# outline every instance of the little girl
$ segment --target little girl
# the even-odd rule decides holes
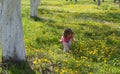
[[[62,37],[61,37],[60,41],[63,45],[63,50],[65,51],[69,51],[70,45],[71,45],[71,41],[77,42],[75,41],[77,40],[75,40],[73,31],[69,28],[66,28],[63,33]]]

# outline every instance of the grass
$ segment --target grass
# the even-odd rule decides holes
[[[110,0],[106,1],[100,6],[98,7],[95,2],[86,0],[82,0],[77,2],[78,3],[71,2],[67,2],[64,0],[42,0],[38,10],[39,15],[40,19],[34,20],[29,18],[30,3],[29,0],[22,0],[22,19],[24,31],[24,39],[25,43],[27,60],[29,64],[25,65],[26,66],[21,65],[19,70],[17,65],[10,66],[10,67],[11,68],[3,70],[9,74],[24,74],[30,72],[28,73],[35,74],[43,74],[47,71],[51,74],[55,73],[56,74],[119,74],[120,72],[120,52],[119,48],[120,42],[120,30],[119,28],[120,24],[119,19],[120,19],[119,15],[120,9],[116,3],[116,5],[111,1]],[[66,53],[62,51],[62,45],[58,42],[61,37],[63,30],[68,27],[69,27],[74,31],[75,35],[75,37],[78,42],[77,44],[72,44],[70,53]]]

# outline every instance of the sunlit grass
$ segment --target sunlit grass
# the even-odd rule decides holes
[[[49,64],[55,65],[55,67],[51,69],[56,73],[60,73],[63,74],[67,73],[71,74],[73,73],[80,74],[78,73],[85,74],[92,74],[113,73],[120,73],[119,69],[118,64],[114,65],[116,61],[112,61],[112,60],[116,59],[112,57],[116,51],[119,47],[120,41],[119,32],[120,32],[119,28],[118,28],[120,24],[119,23],[119,8],[114,5],[114,4],[110,2],[113,5],[107,4],[107,2],[103,3],[99,8],[94,2],[89,1],[89,3],[86,2],[88,1],[82,1],[75,4],[74,2],[66,2],[62,0],[57,1],[51,0],[52,1],[47,1],[43,0],[40,5],[38,11],[39,9],[39,14],[40,20],[36,21],[29,19],[29,15],[29,11],[28,10],[29,6],[23,9],[22,16],[23,14],[23,22],[25,38],[26,49],[28,58],[28,61],[32,62],[32,65],[31,65],[36,73],[40,73],[39,72],[38,70],[42,69],[43,70],[49,69]],[[78,41],[78,43],[71,46],[71,51],[70,53],[66,53],[62,51],[62,46],[59,42],[59,40],[61,36],[64,29],[65,28],[66,28],[68,27],[72,28],[75,33],[75,36]],[[27,0],[24,4],[29,4]],[[119,58],[117,53],[117,55],[115,55],[117,59]],[[24,12],[28,12],[28,13],[26,13]]]
[[[25,43],[27,60],[28,60],[30,66],[36,74],[39,74],[49,69],[51,73],[60,74],[119,74],[120,72],[120,57],[119,53],[120,53],[119,49],[120,41],[120,27],[119,29],[120,23],[119,21],[120,17],[120,13],[119,15],[120,10],[117,5],[116,5],[110,1],[105,1],[102,5],[98,7],[94,1],[90,0],[81,0],[76,3],[70,1],[66,2],[65,0],[42,0],[38,10],[38,16],[41,18],[37,20],[30,19],[29,14],[30,8],[30,4],[29,0],[26,0],[22,1],[22,19],[24,31],[24,39]],[[77,42],[76,45],[74,42],[72,45],[69,53],[63,52],[62,47],[62,46],[59,41],[61,37],[63,30],[68,27],[69,27],[74,31]],[[20,71],[13,66],[11,68],[12,71],[7,71],[11,74]],[[21,73],[24,73],[24,69],[23,72]]]

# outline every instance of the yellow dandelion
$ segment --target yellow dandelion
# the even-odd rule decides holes
[[[80,61],[76,60],[76,64],[77,63]]]
[[[93,74],[91,71],[89,74]]]
[[[90,64],[86,65],[89,67],[90,67]]]
[[[63,68],[62,70],[63,74],[65,71]]]
[[[39,64],[41,61],[39,58],[38,60]]]
[[[59,68],[57,68],[56,67],[55,72],[58,72],[59,70]]]
[[[36,59],[34,62],[33,60],[33,64],[37,64],[37,63]]]

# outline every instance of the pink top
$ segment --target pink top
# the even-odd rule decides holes
[[[63,35],[60,40],[61,44],[63,42],[69,42],[71,38],[72,40],[74,36],[72,34],[72,36],[65,38]]]

